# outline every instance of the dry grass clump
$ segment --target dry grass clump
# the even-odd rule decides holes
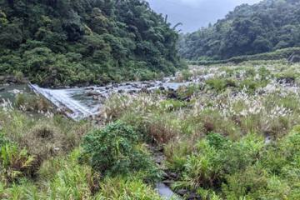
[[[161,144],[165,144],[167,143],[174,138],[180,135],[180,130],[177,129],[173,126],[167,123],[167,121],[158,119],[152,119],[147,122],[146,127],[147,134],[152,138],[153,138],[156,143]]]
[[[31,94],[18,94],[16,97],[15,102],[15,106],[19,109],[23,111],[27,111],[36,112],[46,113],[51,111],[54,110],[53,105],[51,105],[51,103],[44,98],[43,97]]]
[[[50,158],[51,157],[56,156],[65,152],[64,145],[67,141],[65,136],[58,128],[51,126],[47,124],[39,124],[34,127],[26,134],[21,138],[20,144],[26,147],[31,155],[34,155],[39,162],[43,162],[42,161]]]

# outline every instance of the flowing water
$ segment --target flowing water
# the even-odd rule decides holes
[[[159,183],[157,184],[156,185],[156,189],[161,197],[165,200],[178,200],[180,199],[178,195],[177,195],[167,186],[163,183]]]
[[[30,88],[38,94],[43,96],[50,101],[56,106],[61,109],[65,112],[67,116],[75,120],[80,120],[97,114],[101,105],[106,98],[115,93],[134,93],[145,89],[149,91],[156,89],[168,89],[177,90],[181,86],[185,86],[192,83],[190,82],[178,83],[172,82],[168,79],[163,81],[139,82],[130,82],[126,83],[103,86],[104,87],[94,86],[77,88],[63,89],[52,89],[42,88],[36,85],[29,85]]]

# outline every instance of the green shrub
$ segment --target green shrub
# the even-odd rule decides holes
[[[206,81],[206,84],[212,89],[218,91],[216,92],[221,92],[225,90],[226,88],[226,81],[223,79],[218,78],[214,79],[210,79]]]
[[[237,142],[230,141],[217,134],[211,134],[197,144],[197,149],[195,153],[188,157],[185,166],[184,175],[183,186],[188,187],[192,189],[196,189],[198,187],[220,187],[221,183],[225,180],[226,175],[235,173],[246,168],[258,159],[259,152],[260,152],[263,146],[263,140],[255,135],[250,135],[244,138]]]
[[[49,182],[47,194],[48,197],[51,197],[51,199],[74,199],[78,200],[83,199],[89,199],[99,190],[100,178],[98,173],[94,173],[91,167],[86,165],[81,165],[77,162],[80,155],[80,151],[76,148],[71,154],[66,157],[60,157],[57,159],[62,159],[59,167],[55,173],[53,179]],[[51,164],[49,165],[44,165],[40,172],[47,171],[47,167],[53,167]]]
[[[28,176],[32,175],[33,172],[36,171],[34,164],[35,159],[34,157],[29,155],[26,149],[24,149],[20,150],[17,146],[17,145],[11,143],[7,143],[7,144],[1,146],[0,153],[0,170],[1,174],[0,177],[1,181],[7,182],[8,183],[13,182],[24,176]]]
[[[124,174],[144,169],[146,169],[150,166],[151,168],[151,163],[148,155],[143,152],[138,146],[139,138],[138,134],[135,132],[131,126],[127,125],[120,121],[110,124],[102,130],[96,130],[91,132],[85,136],[83,144],[83,152],[82,159],[87,158],[90,165],[95,169],[103,173],[111,175]]]
[[[5,145],[9,143],[9,141],[1,131],[0,132],[0,148]]]
[[[249,167],[242,171],[238,171],[232,175],[228,175],[226,178],[226,184],[222,184],[222,191],[225,195],[227,200],[228,199],[237,199],[241,198],[250,199],[258,199],[262,197],[266,192],[268,184],[268,174],[263,170],[259,169],[256,167]]]
[[[199,85],[195,84],[191,84],[187,86],[183,86],[181,87],[176,91],[179,99],[182,100],[186,100],[190,99],[193,95],[198,94],[196,93],[200,91],[200,89],[201,89]]]
[[[234,80],[230,79],[216,78],[212,78],[214,79],[208,79],[206,82],[206,83],[209,87],[209,88],[214,90],[218,92],[222,92],[226,90],[226,88],[231,87],[236,87],[237,85],[237,84]]]
[[[134,178],[115,177],[116,178],[106,178],[101,186],[101,188],[100,192],[96,196],[97,199],[124,199],[149,200],[160,200],[162,199],[155,190],[148,185],[147,185],[141,180]]]

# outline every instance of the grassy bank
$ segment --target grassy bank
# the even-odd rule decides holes
[[[150,199],[162,199],[153,187],[156,182],[163,181],[185,199],[191,198],[214,199],[300,199],[299,179],[300,135],[300,99],[299,64],[290,65],[279,62],[254,63],[249,62],[242,65],[227,66],[195,67],[178,75],[177,79],[182,81],[191,79],[198,80],[195,84],[181,88],[177,91],[158,90],[151,93],[143,93],[131,95],[117,94],[107,100],[96,120],[97,124],[90,121],[74,122],[56,114],[44,114],[37,119],[25,113],[22,106],[11,107],[4,103],[0,112],[1,135],[0,140],[1,153],[0,160],[1,174],[0,195],[2,199]],[[158,163],[156,153],[162,157]]]
[[[62,116],[46,113],[48,114],[30,115],[10,106],[10,104],[4,103],[0,109],[0,198],[5,199],[123,199],[161,199],[152,187],[155,180],[159,180],[160,172],[156,167],[138,134],[129,126],[120,122],[100,131],[100,127],[97,127],[89,122],[74,122]],[[99,154],[95,154],[96,150],[100,146],[104,147]],[[89,138],[97,138],[93,144],[89,142]],[[103,133],[107,133],[106,137],[99,138],[97,137]],[[124,137],[129,135],[133,137],[130,140]],[[134,162],[131,160],[134,158],[139,159]],[[105,159],[101,153],[106,154]]]
[[[194,77],[213,74],[209,79],[179,90],[175,99],[169,99],[167,94],[160,92],[151,95],[125,96],[115,96],[108,101],[102,115],[102,120],[108,122],[119,119],[134,127],[146,137],[148,141],[160,146],[166,158],[165,165],[168,172],[177,175],[168,181],[173,189],[187,198],[191,193],[204,199],[299,199],[300,195],[299,184],[299,143],[300,133],[299,126],[300,122],[299,113],[299,87],[298,65],[289,66],[281,63],[265,64],[249,64],[242,66],[225,66],[210,68],[194,68],[190,75]]]

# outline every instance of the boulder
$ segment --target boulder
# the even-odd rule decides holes
[[[86,92],[87,96],[98,96],[101,94],[95,91],[90,90]]]
[[[165,89],[165,87],[161,86],[160,85],[159,90],[164,91]]]

